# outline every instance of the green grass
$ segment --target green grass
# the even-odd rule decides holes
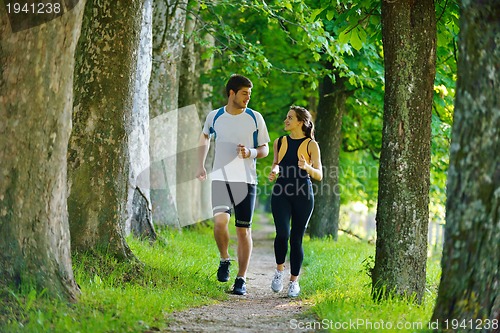
[[[153,245],[131,238],[127,240],[134,253],[143,264],[120,263],[110,257],[99,257],[87,254],[76,255],[73,259],[73,267],[76,280],[82,290],[82,294],[78,303],[71,305],[58,301],[51,300],[31,290],[2,293],[3,309],[0,313],[0,332],[143,332],[148,329],[166,329],[169,314],[174,311],[217,302],[228,298],[224,284],[214,283],[218,258],[211,228],[202,226],[191,230],[160,230],[160,240]]]
[[[342,330],[347,332],[384,331],[414,332],[420,329],[426,329],[434,306],[440,271],[438,258],[432,258],[428,260],[426,291],[423,303],[418,305],[411,301],[393,298],[377,303],[371,299],[371,280],[368,273],[370,268],[374,265],[375,246],[341,234],[337,242],[330,241],[310,240],[305,242],[304,276],[300,281],[304,291],[303,297],[307,298],[314,305],[312,310],[321,321],[306,324],[333,331]]]
[[[69,305],[63,302],[50,299],[42,292],[37,292],[28,286],[23,286],[22,290],[0,290],[0,332],[142,332],[166,329],[171,312],[202,305],[211,304],[228,299],[225,284],[215,283],[216,264],[218,259],[211,227],[199,226],[181,231],[169,230],[159,230],[160,240],[153,245],[132,238],[128,239],[129,245],[142,264],[121,263],[110,257],[81,254],[73,258],[74,275],[83,292],[78,303]],[[421,323],[425,326],[431,315],[439,276],[439,261],[429,260],[428,277],[428,292],[422,305],[394,299],[375,304],[370,297],[370,280],[365,266],[374,264],[368,259],[374,256],[375,249],[373,245],[341,235],[338,242],[304,239],[305,257],[303,275],[301,279],[302,294],[300,298],[312,306],[312,311],[320,318],[317,322],[297,323],[301,325],[312,325],[316,328],[328,328],[335,332],[335,325],[363,321],[364,327],[344,330],[355,332],[363,331],[369,324],[378,325],[382,323]]]

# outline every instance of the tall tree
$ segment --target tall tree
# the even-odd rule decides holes
[[[2,5],[0,11],[0,129],[0,236],[0,284],[9,286],[32,283],[38,290],[47,289],[50,295],[74,301],[80,295],[71,268],[70,241],[66,201],[67,194],[66,187],[67,174],[66,159],[68,141],[71,129],[71,115],[73,95],[73,73],[75,49],[79,35],[85,1],[81,1],[78,5],[61,16],[42,25],[14,33],[9,26],[9,21]]]
[[[207,99],[212,92],[212,86],[203,82],[201,73],[208,73],[213,67],[213,56],[204,56],[208,49],[214,46],[214,39],[210,34],[197,32],[203,23],[198,18],[200,4],[195,0],[189,1],[188,14],[185,21],[182,61],[180,70],[178,100],[179,110],[177,151],[184,153],[178,155],[176,163],[178,183],[177,188],[177,206],[182,225],[190,224],[212,217],[212,211],[210,205],[210,182],[199,182],[194,176],[198,158],[197,149],[192,149],[198,145],[201,123],[198,123],[198,119],[203,121],[212,108],[211,102]],[[207,166],[211,165],[211,155],[207,160]],[[180,180],[194,179],[192,181],[182,181]],[[198,112],[189,112],[194,109]],[[196,123],[200,126],[192,126]]]
[[[153,121],[151,129],[151,155],[152,181],[151,196],[153,207],[153,220],[157,224],[179,225],[179,218],[176,207],[176,179],[177,127],[178,94],[180,70],[183,48],[184,28],[186,17],[187,0],[153,0],[153,58],[152,71],[149,85],[150,103],[150,117]]]
[[[324,173],[325,177],[321,183],[315,183],[316,188],[315,211],[311,217],[310,226],[310,233],[311,237],[323,237],[330,236],[335,240],[337,239],[340,208],[339,171],[339,156],[342,138],[341,132],[342,118],[349,93],[345,86],[346,78],[337,78],[334,83],[331,76],[335,76],[334,72],[331,75],[325,76],[319,86],[319,99],[317,111],[317,130],[316,138],[320,145],[322,154],[321,158],[325,171]],[[330,63],[325,67],[332,70],[332,64]]]
[[[136,236],[152,240],[156,240],[156,234],[153,223],[150,190],[149,119],[149,91],[148,87],[151,74],[152,60],[152,0],[145,0],[144,5],[139,50],[138,49],[137,70],[134,92],[132,118],[132,130],[128,140],[130,159],[129,183],[127,202],[127,220],[125,226],[125,231],[128,236],[131,232]]]
[[[376,219],[377,225],[377,235],[375,265],[372,272],[372,284],[375,298],[381,296],[383,290],[399,295],[416,296],[416,301],[421,302],[424,293],[426,278],[427,238],[430,166],[431,116],[435,73],[436,25],[434,0],[415,1],[411,0],[391,1],[385,0],[382,3],[382,28],[386,85],[384,101],[384,117],[379,175],[379,193]]]
[[[447,192],[445,241],[442,260],[442,273],[436,306],[434,310],[433,318],[442,324],[442,329],[446,329],[445,320],[455,320],[461,332],[477,331],[479,323],[485,331],[498,331],[500,327],[500,194],[500,142],[499,138],[500,120],[500,76],[498,71],[500,67],[500,46],[498,39],[500,32],[500,2],[494,0],[484,1],[461,1],[459,45],[458,74]]]
[[[72,247],[76,250],[105,250],[118,258],[125,259],[133,256],[125,240],[123,228],[126,218],[126,205],[130,160],[128,148],[128,137],[131,131],[131,117],[138,47],[141,28],[143,0],[134,0],[126,2],[100,1],[91,0],[86,3],[81,35],[77,49],[76,57],[74,90],[75,96],[73,118],[74,129],[71,136],[68,160],[69,189],[68,206],[70,221]]]

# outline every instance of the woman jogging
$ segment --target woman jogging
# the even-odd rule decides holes
[[[309,111],[302,107],[292,105],[285,120],[285,129],[290,135],[280,137],[274,141],[274,158],[269,180],[273,182],[278,174],[277,180],[274,185],[271,200],[272,213],[276,230],[276,236],[274,242],[275,257],[277,266],[271,285],[272,291],[279,292],[283,289],[284,265],[288,249],[288,242],[290,242],[290,281],[288,289],[288,297],[295,297],[299,295],[300,291],[298,280],[304,254],[302,244],[303,237],[314,206],[314,197],[312,189],[311,177],[317,180],[322,180],[322,168],[318,143],[314,139],[314,128]]]

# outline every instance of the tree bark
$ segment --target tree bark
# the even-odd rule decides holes
[[[340,203],[340,193],[338,180],[339,170],[339,156],[342,136],[341,132],[342,118],[348,93],[344,87],[345,79],[339,77],[334,84],[331,78],[327,76],[322,81],[319,86],[319,95],[318,110],[316,122],[317,127],[316,132],[316,138],[320,146],[324,177],[321,183],[314,183],[315,193],[315,206],[310,223],[310,236],[316,238],[331,237],[336,241],[338,236]],[[328,63],[327,68],[332,69],[332,65]]]
[[[435,76],[436,22],[434,4],[432,0],[416,1],[412,0],[386,1],[382,2],[382,28],[385,68],[384,120],[379,175],[379,189],[377,215],[377,236],[375,266],[372,272],[372,282],[374,297],[384,297],[391,293],[403,296],[415,296],[417,302],[421,302],[425,289],[427,249],[427,240],[430,169],[431,115],[433,96],[433,85]]]
[[[462,1],[460,24],[457,88],[448,177],[445,234],[445,241],[442,260],[442,272],[436,307],[433,316],[433,323],[439,323],[439,329],[452,330],[452,319],[465,326],[457,327],[463,332],[477,332],[481,323],[483,332],[496,332],[500,331],[500,177],[500,143],[499,139],[500,119],[500,74],[500,50],[498,39],[500,32],[500,2],[491,0],[487,1]],[[496,321],[496,328],[484,324]]]
[[[212,86],[202,83],[202,74],[210,71],[213,66],[213,58],[203,59],[202,55],[206,48],[214,45],[214,38],[208,34],[199,35],[199,22],[194,15],[188,15],[186,19],[181,69],[180,74],[178,103],[180,107],[179,111],[177,151],[185,153],[177,155],[177,180],[192,179],[181,183],[177,187],[177,206],[182,226],[192,224],[212,217],[210,192],[211,188],[209,181],[201,182],[194,178],[196,172],[198,155],[197,147],[203,121],[212,108],[208,98],[212,91]],[[203,47],[197,40],[204,39]],[[207,166],[210,162],[212,156],[208,156]],[[191,8],[193,12],[199,8]],[[192,7],[199,7],[197,4]]]
[[[153,65],[151,79],[149,84],[150,100],[150,118],[154,123],[151,128],[151,154],[152,182],[151,195],[153,207],[153,219],[156,224],[179,226],[179,218],[176,206],[176,188],[177,126],[177,114],[165,115],[170,112],[177,112],[178,104],[178,91],[184,32],[183,28],[185,24],[187,0],[153,0]]]
[[[126,206],[130,159],[128,148],[128,140],[131,130],[132,106],[139,39],[141,27],[143,0],[134,0],[126,2],[101,1],[89,0],[86,5],[81,35],[77,50],[74,87],[75,97],[73,116],[74,129],[71,136],[68,160],[69,166],[69,190],[68,207],[73,249],[79,251],[91,250],[106,251],[120,259],[131,259],[133,255],[125,240],[123,227],[126,219]]]
[[[141,238],[148,238],[152,241],[156,239],[156,232],[154,228],[152,216],[152,208],[150,192],[150,163],[149,144],[150,140],[149,131],[149,94],[148,85],[150,80],[152,64],[152,0],[145,0],[143,11],[139,50],[137,64],[137,72],[134,91],[132,118],[132,130],[129,139],[130,168],[129,175],[127,203],[127,219],[125,227],[125,232],[128,236],[132,231],[135,236]]]
[[[10,29],[4,6],[0,8],[0,126],[0,222],[0,283],[8,287],[33,284],[38,290],[46,289],[51,296],[73,301],[77,299],[80,292],[74,279],[71,265],[70,240],[66,202],[67,192],[66,187],[67,173],[66,160],[68,140],[71,130],[71,115],[73,95],[73,74],[75,49],[79,35],[85,1],[81,1],[79,5],[47,23],[14,33]]]

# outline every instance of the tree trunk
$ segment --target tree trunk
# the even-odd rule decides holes
[[[176,206],[176,183],[177,125],[178,91],[183,42],[183,31],[186,15],[187,0],[153,0],[153,65],[151,78],[149,86],[150,96],[150,117],[153,123],[151,127],[151,172],[152,182],[151,195],[153,207],[153,218],[155,223],[179,226],[179,218]],[[165,115],[170,112],[174,112],[177,114]]]
[[[137,53],[141,28],[143,0],[133,0],[126,2],[99,1],[89,0],[86,5],[81,35],[77,49],[74,90],[75,96],[73,120],[74,128],[70,141],[69,161],[69,186],[70,192],[68,203],[73,250],[97,250],[106,251],[120,259],[127,259],[133,256],[125,240],[123,227],[126,219],[126,208],[130,158],[128,147],[128,140],[131,128],[135,75],[137,63]]]
[[[311,237],[321,238],[329,236],[336,240],[338,236],[340,201],[340,193],[338,185],[339,163],[339,156],[341,144],[341,130],[342,118],[345,108],[345,104],[348,94],[344,87],[345,78],[337,78],[335,84],[329,76],[326,76],[319,85],[319,95],[318,110],[316,122],[317,128],[316,133],[316,138],[320,146],[324,177],[321,183],[314,183],[315,189],[315,206],[310,223],[310,233]],[[326,68],[332,69],[330,63]]]
[[[436,24],[434,4],[432,0],[415,1],[411,0],[400,1],[382,1],[382,28],[385,64],[385,75],[386,89],[384,101],[384,117],[382,145],[379,174],[379,189],[377,215],[377,236],[375,266],[372,272],[372,282],[374,297],[384,297],[393,292],[398,295],[416,296],[416,302],[421,302],[425,288],[426,274],[427,240],[430,168],[431,116],[435,70]]]
[[[500,119],[500,77],[498,71],[500,67],[500,48],[498,42],[500,31],[500,3],[496,1],[476,1],[462,1],[462,14],[460,18],[460,32],[457,88],[448,177],[445,240],[442,262],[442,273],[436,306],[434,310],[433,323],[439,323],[440,328],[446,330],[456,330],[451,325],[459,323],[458,329],[464,332],[478,331],[481,322],[483,332],[498,332],[500,328],[500,213],[500,143],[499,139]],[[496,327],[485,325],[496,320]]]
[[[127,205],[127,219],[125,227],[125,232],[128,236],[132,231],[135,236],[152,240],[156,240],[156,234],[153,223],[152,216],[152,210],[149,181],[150,177],[149,132],[149,96],[148,85],[150,80],[152,63],[152,0],[145,0],[143,12],[142,24],[137,65],[137,73],[135,82],[132,117],[132,130],[129,140],[130,167],[128,188]]]
[[[212,217],[210,190],[210,181],[201,182],[194,178],[197,165],[197,146],[202,127],[202,122],[212,107],[207,98],[212,91],[212,86],[202,84],[201,73],[206,73],[210,71],[213,65],[213,58],[203,59],[202,55],[206,47],[215,45],[212,35],[196,35],[199,28],[199,21],[192,15],[188,15],[185,26],[184,41],[184,51],[182,57],[182,61],[179,86],[179,104],[178,137],[177,148],[179,152],[185,152],[177,157],[177,180],[190,180],[178,183],[177,190],[177,206],[182,226],[201,221]],[[195,41],[199,38],[204,38],[205,47]],[[192,168],[185,168],[188,164]]]
[[[4,8],[0,9],[0,134],[0,230],[0,283],[8,287],[33,284],[38,290],[47,289],[50,296],[75,301],[80,292],[74,279],[71,264],[69,231],[66,202],[67,192],[66,188],[67,174],[66,160],[68,140],[71,130],[71,116],[73,92],[74,53],[80,31],[85,0],[61,16],[42,25],[15,33],[11,31]]]

